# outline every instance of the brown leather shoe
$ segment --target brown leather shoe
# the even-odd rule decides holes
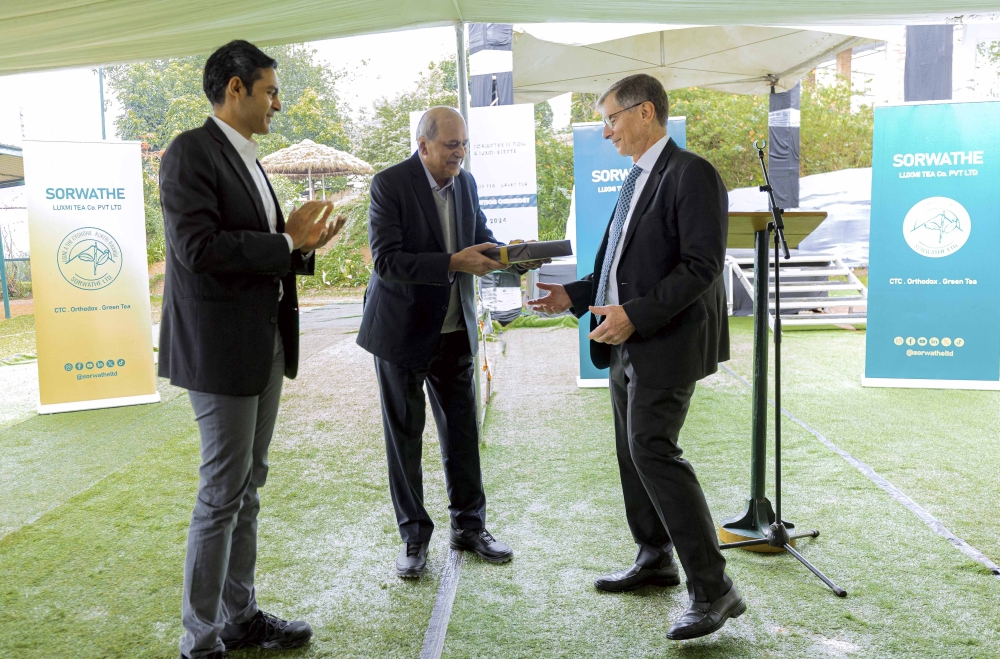
[[[746,611],[746,604],[737,588],[733,586],[726,594],[712,602],[692,602],[687,610],[677,622],[673,624],[667,634],[667,638],[671,640],[684,640],[707,635],[715,632],[722,628],[728,619],[738,617]]]
[[[610,592],[628,592],[647,586],[670,587],[680,585],[679,571],[676,563],[672,561],[667,566],[659,568],[648,568],[637,565],[609,574],[602,576],[595,580],[594,585],[599,590]]]

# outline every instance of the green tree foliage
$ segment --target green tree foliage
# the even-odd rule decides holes
[[[164,259],[164,242],[157,181],[159,160],[157,156],[179,133],[201,125],[212,111],[202,89],[202,73],[206,56],[191,56],[182,58],[123,65],[107,68],[108,84],[123,108],[116,130],[118,138],[143,141],[147,156],[143,160],[143,170],[149,263]],[[315,49],[300,45],[288,45],[263,49],[276,59],[283,110],[273,118],[270,134],[258,137],[260,157],[305,139],[343,149],[349,146],[348,136],[335,87],[344,73],[330,71],[324,64],[315,61]],[[279,197],[284,202],[296,198],[303,188],[303,183],[286,180],[278,183],[283,190]]]
[[[719,172],[728,189],[750,186],[756,184],[760,177],[759,164],[751,144],[756,139],[767,137],[768,96],[733,94],[693,88],[670,91],[670,113],[675,116],[685,116],[687,127],[687,148],[709,160]]]
[[[571,194],[573,183],[573,150],[571,136],[568,132],[557,133],[552,130],[552,110],[548,102],[535,105],[536,171],[537,177],[539,240],[556,240],[564,238],[569,211]]]
[[[422,74],[414,90],[398,94],[391,99],[383,97],[375,102],[371,111],[366,112],[359,123],[356,138],[357,148],[356,155],[371,164],[377,172],[411,156],[410,143],[409,116],[411,112],[425,110],[438,104],[457,108],[457,72],[455,57],[435,63],[430,63],[426,72]]]
[[[373,269],[368,240],[368,215],[370,203],[370,195],[366,191],[353,201],[338,208],[336,212],[346,215],[348,219],[333,245],[323,253],[317,255],[315,270],[316,274],[311,277],[298,277],[299,290],[318,291],[334,288],[358,288],[367,286]]]
[[[596,109],[596,103],[600,94],[584,93],[573,93],[571,96],[571,110],[570,119],[571,123],[581,123],[602,121],[602,117]]]
[[[849,82],[841,81],[834,85],[803,85],[801,104],[801,177],[849,168],[871,167],[873,141],[873,106],[863,105],[852,111],[852,101],[853,93]]]
[[[145,141],[152,151],[161,151],[180,132],[199,126],[211,112],[211,107],[202,89],[202,74],[206,56],[191,56],[183,58],[121,65],[107,69],[108,85],[124,109],[117,123],[117,134],[122,139]],[[270,135],[260,137],[261,156],[307,138],[342,149],[347,147],[348,142],[335,85],[344,73],[332,72],[323,64],[315,61],[316,50],[302,45],[286,45],[263,49],[276,60],[283,110],[273,118]]]
[[[752,147],[753,140],[767,137],[768,95],[732,94],[695,88],[685,88],[669,92],[671,116],[686,116],[688,149],[706,158],[718,169],[729,190],[763,183],[756,152]],[[800,154],[802,176],[871,165],[873,111],[871,106],[863,105],[852,111],[852,89],[846,81],[839,81],[833,85],[803,84],[801,104]],[[574,122],[601,121],[594,107],[598,94],[573,94],[570,116]]]

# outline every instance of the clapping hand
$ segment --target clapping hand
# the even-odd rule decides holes
[[[292,239],[292,248],[296,250],[309,251],[307,244],[311,241],[318,242],[319,238],[326,237],[324,233],[329,215],[333,207],[332,202],[311,200],[304,203],[301,207],[295,208],[291,211],[285,225],[284,232]],[[314,238],[313,233],[319,225],[319,235]]]
[[[332,209],[332,207],[314,224],[306,241],[299,249],[303,253],[308,253],[324,246],[342,229],[347,220],[346,216],[342,214],[338,214],[335,219],[331,222],[327,219]]]

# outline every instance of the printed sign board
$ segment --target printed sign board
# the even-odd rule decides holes
[[[507,243],[515,239],[538,240],[537,186],[534,123],[534,107],[529,104],[512,105],[471,108],[469,118],[471,169],[477,184],[480,206],[486,216],[488,225],[498,240]],[[410,112],[411,151],[415,151],[417,147],[416,133],[417,125],[424,111]]]
[[[57,142],[25,141],[23,148],[39,379],[39,413],[46,413],[110,407],[159,401],[154,372],[140,147],[139,142]]]
[[[924,103],[876,108],[874,128],[868,316],[864,386],[1000,389],[1000,278],[996,266],[1000,236],[1000,102]]]

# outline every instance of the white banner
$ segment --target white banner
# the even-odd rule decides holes
[[[39,413],[92,409],[159,401],[154,373],[140,144],[136,142],[23,142],[26,202],[28,213],[39,380]]]
[[[477,182],[480,205],[496,238],[506,244],[515,239],[538,240],[537,185],[534,122],[534,107],[530,104],[470,108],[470,144],[472,172]],[[417,150],[416,128],[423,111],[410,112],[411,151]]]

